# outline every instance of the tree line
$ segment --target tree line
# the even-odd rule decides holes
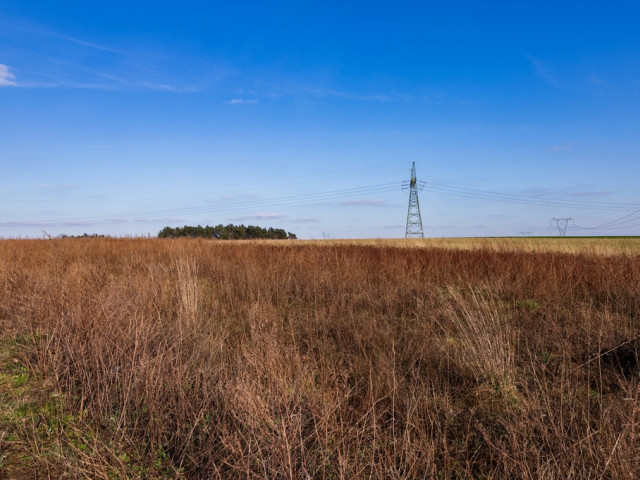
[[[197,226],[171,227],[167,226],[158,233],[158,238],[198,237],[227,240],[248,239],[297,239],[296,235],[283,229],[270,227],[266,228],[251,225],[247,226],[243,225],[235,225],[231,224],[225,225],[220,224],[216,226]]]

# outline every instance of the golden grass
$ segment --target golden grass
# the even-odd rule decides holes
[[[466,237],[462,238],[384,239],[342,239],[320,240],[300,240],[296,242],[321,246],[338,245],[354,245],[405,248],[428,248],[470,250],[486,250],[498,252],[550,252],[574,254],[602,255],[606,256],[617,255],[640,255],[640,237],[494,237],[483,237],[473,238]]]
[[[47,385],[41,405],[23,413],[20,440],[39,469],[78,478],[599,478],[639,478],[640,388],[638,365],[640,322],[640,266],[635,240],[565,240],[578,247],[562,247],[560,239],[489,239],[248,242],[141,239],[66,239],[0,242],[0,335],[13,343],[29,376]]]

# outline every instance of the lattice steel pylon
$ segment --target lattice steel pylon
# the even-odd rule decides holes
[[[422,190],[426,182],[422,181],[417,181],[415,169],[415,162],[412,163],[411,176],[410,180],[403,183],[403,191],[409,190],[409,200],[407,218],[405,238],[424,238],[423,228],[422,223],[418,197],[418,190]]]
[[[553,217],[550,222],[550,227],[554,222],[559,232],[559,236],[566,236],[566,231],[570,223],[574,226],[574,221],[571,217],[561,218],[557,218]]]

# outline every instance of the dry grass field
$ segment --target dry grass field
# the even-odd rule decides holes
[[[528,252],[532,253],[543,252],[572,253],[601,255],[640,255],[640,237],[511,237],[481,238],[462,237],[458,238],[393,239],[336,240],[308,240],[303,242],[308,244],[323,245],[351,245],[388,246],[400,248],[437,248],[463,250],[485,250],[497,252]]]
[[[115,239],[0,240],[0,478],[112,478],[471,479],[628,479],[640,477],[640,242],[636,239],[503,239],[235,242],[197,240]]]

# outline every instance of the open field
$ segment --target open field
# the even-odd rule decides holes
[[[456,238],[395,239],[317,240],[305,240],[301,242],[319,245],[361,245],[404,248],[435,248],[469,250],[485,250],[501,252],[509,251],[514,252],[546,252],[591,254],[598,255],[640,255],[640,237],[498,237],[494,238],[480,237],[476,238],[466,237]]]
[[[0,240],[0,428],[0,478],[32,478],[37,470],[42,476],[80,478],[442,478],[546,478],[550,479],[633,478],[640,477],[640,340],[640,241],[636,238],[598,239],[523,238],[519,239],[466,239],[338,241],[231,242],[196,240],[125,239]]]

